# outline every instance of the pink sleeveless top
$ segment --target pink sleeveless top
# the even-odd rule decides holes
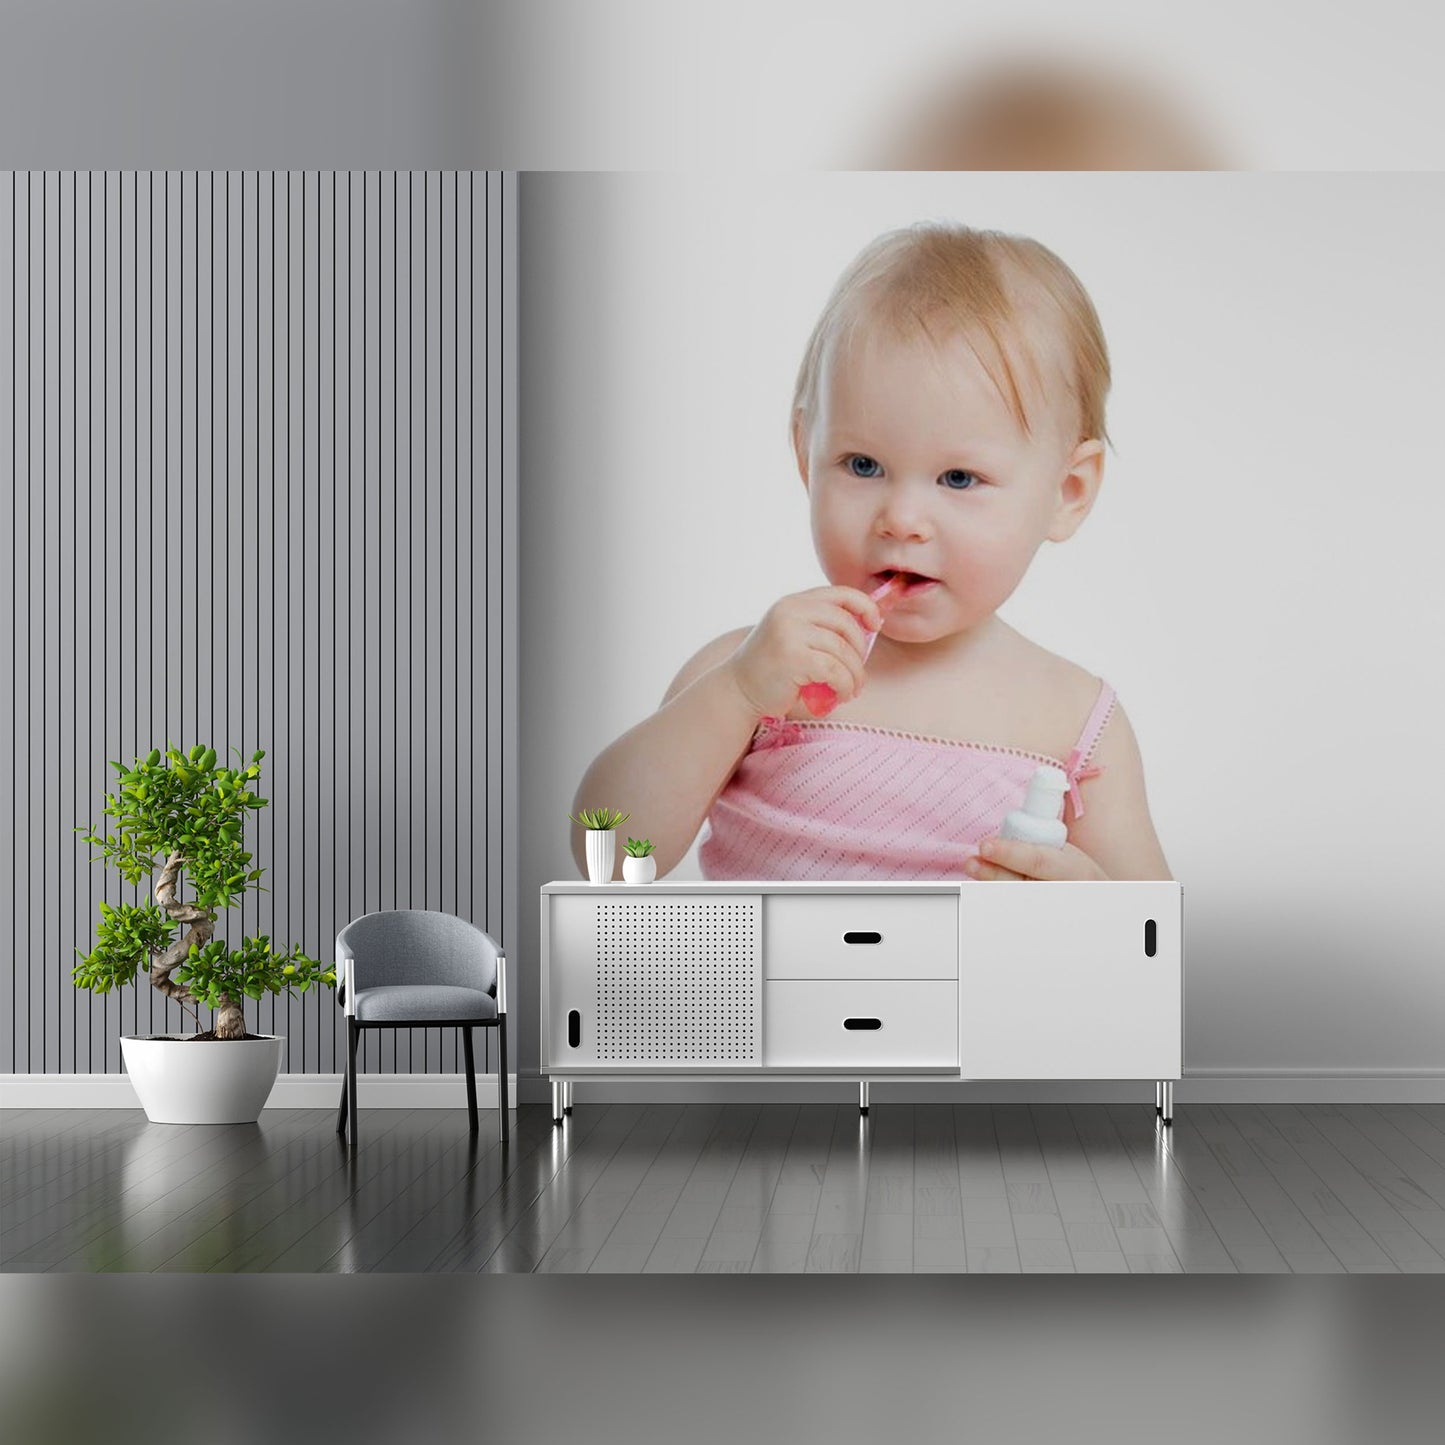
[[[709,813],[698,859],[708,880],[824,881],[831,880],[964,880],[962,865],[984,839],[996,834],[1007,812],[1021,805],[1031,775],[1043,763],[1063,768],[1068,777],[1072,818],[1084,812],[1079,782],[1100,772],[1089,763],[1114,704],[1114,691],[1104,682],[1076,746],[1065,761],[1016,749],[936,738],[841,721],[762,719],[750,747]]]

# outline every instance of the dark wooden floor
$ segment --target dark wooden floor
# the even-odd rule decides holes
[[[1177,1106],[1174,1128],[1164,1130],[1148,1105],[875,1105],[865,1121],[853,1105],[616,1105],[582,1103],[559,1130],[542,1104],[520,1107],[505,1151],[496,1139],[497,1114],[484,1111],[480,1137],[467,1134],[465,1110],[363,1110],[361,1150],[348,1158],[329,1110],[266,1111],[259,1126],[163,1126],[130,1111],[14,1110],[4,1119],[0,1174],[0,1268],[6,1271],[1083,1272],[1445,1272],[1445,1106]]]

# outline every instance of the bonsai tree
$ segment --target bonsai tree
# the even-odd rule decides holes
[[[76,986],[102,994],[135,981],[138,970],[148,972],[152,987],[185,1007],[201,1003],[214,1011],[213,1029],[196,1033],[198,1039],[236,1040],[246,1038],[242,1000],[335,983],[335,970],[306,955],[298,944],[285,954],[273,950],[268,936],[246,937],[236,949],[213,937],[218,910],[237,905],[249,890],[261,891],[262,872],[244,846],[245,816],[268,805],[255,791],[264,752],[256,751],[247,765],[230,768],[218,765],[216,749],[200,744],[185,754],[171,745],[163,756],[157,748],[131,766],[110,762],[119,776],[117,791],[105,796],[104,814],[118,822],[112,837],[103,837],[92,824],[74,830],[102,852],[95,860],[111,865],[134,886],[156,873],[153,902],[111,905],[102,900],[95,947],[72,970]],[[183,902],[178,895],[184,878],[189,882],[192,899]]]

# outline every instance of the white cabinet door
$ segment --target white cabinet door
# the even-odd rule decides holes
[[[634,1069],[756,1068],[760,1062],[761,898],[755,895],[659,894],[642,898],[608,893],[551,895],[545,937],[546,959],[544,1064],[549,1068]]]
[[[961,888],[959,1018],[961,1073],[967,1079],[1176,1079],[1182,1067],[1182,888],[1175,882],[977,883]]]
[[[543,895],[542,921],[544,975],[542,981],[542,1064],[544,1068],[585,1067],[597,1063],[597,915],[591,900],[565,895]]]

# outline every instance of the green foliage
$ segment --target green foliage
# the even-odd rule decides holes
[[[173,852],[182,854],[196,905],[211,910],[235,905],[263,875],[244,846],[243,827],[246,815],[267,805],[253,790],[265,752],[256,752],[248,766],[233,768],[218,766],[216,749],[198,745],[185,754],[171,745],[163,758],[157,749],[128,767],[114,760],[110,765],[119,775],[117,791],[106,796],[103,812],[118,823],[110,839],[94,829],[76,829],[133,886],[146,881]]]
[[[100,853],[94,860],[113,866],[130,885],[142,885],[174,857],[179,864],[177,900],[182,874],[192,893],[186,904],[201,909],[212,924],[219,910],[238,905],[249,891],[261,891],[263,873],[244,844],[246,817],[268,805],[256,790],[265,751],[255,751],[247,763],[236,749],[237,766],[221,766],[216,749],[200,743],[186,752],[172,745],[135,759],[131,765],[110,762],[117,775],[116,791],[105,795],[104,815],[116,821],[110,837],[93,825],[74,829]],[[284,992],[306,992],[315,984],[335,985],[335,970],[306,955],[298,944],[288,952],[274,952],[267,936],[258,936],[231,950],[222,939],[195,946],[170,976],[192,999],[212,1006]],[[101,902],[95,947],[76,964],[71,976],[78,987],[101,993],[132,982],[177,941],[180,926],[156,901],[137,904]]]
[[[628,838],[625,844],[625,851],[628,856],[640,858],[654,853],[655,845],[649,840],[639,840]]]
[[[164,912],[151,901],[139,906],[125,903],[113,906],[101,900],[96,946],[88,956],[76,950],[81,960],[74,968],[72,976],[76,986],[103,994],[134,981],[138,968],[148,971],[150,954],[164,950],[173,941],[175,926]]]
[[[178,967],[173,976],[176,981],[185,985],[194,998],[214,1009],[220,1006],[225,996],[238,1003],[243,996],[259,1001],[266,993],[276,994],[293,990],[303,994],[318,983],[335,986],[334,968],[306,955],[298,944],[288,953],[273,952],[268,935],[244,939],[239,947],[231,950],[224,940],[215,939],[200,947],[193,945],[185,961]]]
[[[577,816],[569,815],[570,820],[589,830],[613,830],[630,817],[630,813],[621,813],[605,807],[591,810],[581,810]]]

